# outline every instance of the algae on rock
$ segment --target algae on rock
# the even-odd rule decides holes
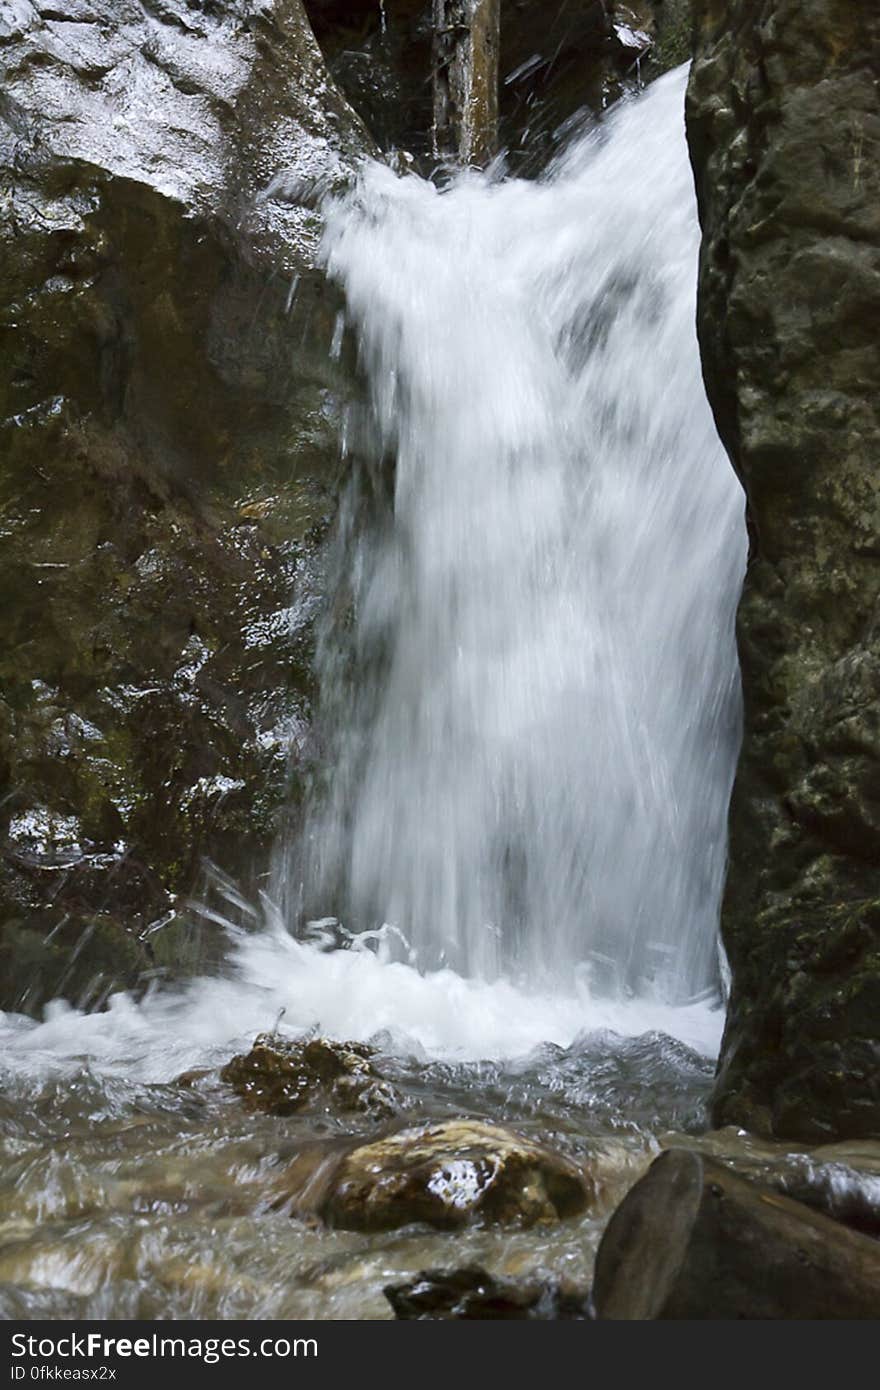
[[[359,1042],[336,1042],[318,1037],[292,1040],[284,1039],[276,1034],[260,1034],[247,1054],[234,1056],[221,1071],[221,1079],[231,1085],[250,1108],[282,1116],[297,1113],[312,1104],[325,1107],[333,1113],[355,1111],[377,1118],[386,1118],[403,1107],[403,1099],[389,1082],[383,1078],[374,1065],[375,1050]]]

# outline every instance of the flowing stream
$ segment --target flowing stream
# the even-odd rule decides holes
[[[733,619],[746,554],[742,494],[719,444],[704,394],[694,327],[698,229],[684,134],[682,69],[572,144],[538,183],[466,174],[445,189],[371,165],[351,192],[328,206],[324,261],[347,298],[335,348],[354,341],[370,399],[345,425],[352,483],[340,510],[334,621],[327,620],[320,657],[328,761],[300,840],[281,852],[273,890],[261,908],[239,901],[226,924],[227,966],[217,974],[88,1016],[57,1001],[39,1022],[8,1014],[2,1021],[4,1084],[0,1112],[0,1315],[54,1317],[387,1317],[381,1285],[421,1267],[482,1262],[501,1272],[545,1271],[587,1282],[595,1244],[611,1206],[668,1129],[699,1127],[723,1019],[717,925],[739,714]],[[191,1087],[174,1084],[184,1070],[216,1067],[280,1019],[280,1032],[374,1041],[382,1067],[407,1097],[408,1119],[465,1113],[513,1123],[592,1163],[603,1175],[601,1205],[585,1218],[535,1233],[475,1229],[453,1236],[412,1228],[379,1238],[327,1230],[293,1220],[271,1200],[272,1183],[301,1142],[370,1125],[335,1115],[254,1118],[211,1072]],[[304,917],[320,918],[301,939],[288,929]]]

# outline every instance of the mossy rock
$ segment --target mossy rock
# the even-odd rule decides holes
[[[878,497],[880,363],[875,344],[880,295],[880,131],[873,55],[880,44],[880,16],[875,9],[822,0],[713,3],[694,0],[696,49],[687,98],[687,126],[703,229],[697,317],[704,377],[722,439],[747,493],[751,556],[736,623],[744,692],[744,740],[731,806],[729,870],[721,925],[734,983],[715,1099],[714,1119],[803,1140],[880,1136],[880,932],[876,903],[880,837],[880,512]]]

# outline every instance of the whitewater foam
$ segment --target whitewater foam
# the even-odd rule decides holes
[[[189,1068],[222,1064],[235,1049],[277,1025],[285,1037],[314,1031],[330,1037],[365,1041],[381,1038],[384,1049],[429,1060],[483,1061],[519,1058],[547,1041],[565,1047],[583,1033],[606,1029],[626,1037],[654,1031],[668,1033],[707,1056],[716,1053],[724,1015],[706,1002],[675,1008],[656,1000],[609,1001],[592,998],[586,985],[567,994],[530,994],[504,981],[488,983],[467,979],[446,969],[424,975],[410,965],[389,960],[387,952],[355,949],[326,952],[294,940],[278,922],[256,933],[232,932],[229,975],[221,978],[201,978],[182,990],[154,992],[139,1002],[126,993],[113,995],[105,1012],[85,1015],[60,1000],[48,1006],[42,1023],[11,1014],[0,1016],[0,1039],[5,1067],[19,1074],[39,1076],[75,1073],[86,1066],[97,1073],[165,1083]]]

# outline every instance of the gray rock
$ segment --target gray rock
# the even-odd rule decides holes
[[[729,878],[722,925],[734,981],[713,1118],[783,1136],[822,1139],[880,1135],[880,579],[880,354],[876,345],[880,301],[880,16],[871,8],[822,0],[738,0],[724,6],[697,0],[697,53],[691,76],[687,116],[704,236],[700,270],[699,327],[707,386],[724,442],[748,493],[752,554],[737,625],[745,696],[745,742],[733,799]]]

